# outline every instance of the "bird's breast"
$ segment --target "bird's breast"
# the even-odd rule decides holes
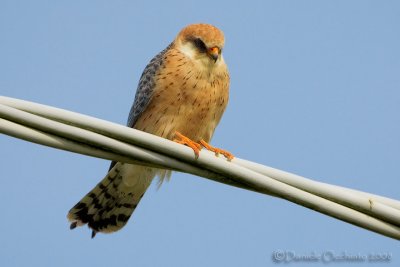
[[[178,131],[195,141],[201,140],[210,141],[216,126],[219,122],[228,102],[229,94],[229,76],[225,68],[210,74],[198,69],[182,55],[175,53],[166,58],[165,64],[155,76],[155,81],[156,87],[149,104],[145,110],[140,116],[134,128],[148,132],[169,139],[173,139],[175,131]]]

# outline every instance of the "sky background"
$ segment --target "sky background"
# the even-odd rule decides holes
[[[213,139],[213,144],[231,151],[237,156],[317,180],[400,199],[399,179],[400,149],[400,1],[242,1],[235,3],[227,1],[85,1],[14,1],[0,0],[0,94],[59,107],[115,122],[125,124],[141,72],[150,59],[170,43],[181,28],[190,23],[203,22],[214,24],[224,31],[226,39],[224,54],[231,76],[230,103]],[[0,135],[0,199],[1,203],[0,236],[0,266],[273,266],[272,254],[279,250],[302,255],[329,253],[366,256],[389,253],[392,261],[367,264],[371,266],[400,265],[399,242],[312,211],[287,201],[228,186],[190,175],[174,173],[171,181],[157,190],[155,184],[151,186],[126,227],[112,235],[98,234],[93,241],[86,226],[70,232],[66,216],[69,209],[100,181],[108,168],[108,161],[53,149]],[[330,263],[334,266],[355,266],[352,262]],[[301,262],[299,266],[323,265],[320,261],[313,264]]]

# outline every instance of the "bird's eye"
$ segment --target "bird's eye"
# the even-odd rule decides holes
[[[203,41],[199,38],[197,38],[193,40],[194,45],[198,48],[200,52],[206,52],[207,50],[207,48]]]

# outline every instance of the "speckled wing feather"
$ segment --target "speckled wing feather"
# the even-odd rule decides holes
[[[98,231],[106,232],[113,232],[123,227],[126,223],[135,209],[150,183],[155,174],[154,170],[150,168],[136,165],[129,165],[112,161],[110,165],[109,171],[103,180],[71,209],[68,216],[71,222],[71,229],[84,224],[88,224],[93,231],[91,236],[94,237]],[[156,84],[154,79],[155,75],[163,64],[164,55],[170,47],[169,46],[154,57],[146,67],[143,72],[139,82],[135,97],[134,103],[130,111],[127,125],[134,128],[136,122],[148,105],[151,100]],[[131,181],[129,177],[134,177],[134,182]]]
[[[154,90],[156,86],[154,78],[157,72],[163,64],[164,54],[169,50],[172,45],[172,42],[170,45],[154,57],[145,68],[143,72],[139,81],[133,104],[130,110],[127,122],[128,127],[134,128],[136,122],[148,105],[152,97]],[[109,168],[109,171],[115,166],[116,162],[112,161]]]
[[[148,105],[152,97],[155,86],[155,75],[159,69],[163,64],[164,55],[170,48],[172,44],[169,45],[169,46],[154,57],[146,67],[143,72],[139,81],[138,87],[135,95],[135,99],[130,111],[127,123],[127,126],[135,128],[135,124],[139,117]]]

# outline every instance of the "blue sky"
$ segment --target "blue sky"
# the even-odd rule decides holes
[[[119,123],[125,124],[140,74],[149,60],[170,43],[181,28],[190,23],[205,22],[214,24],[225,32],[226,40],[224,56],[231,73],[231,96],[228,108],[216,132],[212,143],[231,151],[237,156],[318,180],[399,199],[400,103],[400,4],[396,1],[244,1],[234,4],[227,1],[164,1],[158,4],[147,1],[79,1],[4,1],[0,1],[0,94],[59,107]],[[193,176],[175,173],[171,181],[157,190],[153,183],[126,227],[118,233],[98,236],[92,241],[87,227],[70,231],[66,216],[69,209],[104,176],[109,162],[53,149],[0,135],[1,177],[0,266],[271,266],[274,251],[281,250],[303,255],[328,252],[368,256],[386,252],[392,255],[389,265],[398,265],[400,261],[398,242],[282,200],[227,186]],[[350,262],[340,262],[339,266],[355,266]],[[300,262],[299,266],[310,266],[310,263]],[[324,265],[319,261],[312,266]],[[371,265],[386,265],[380,262]]]

